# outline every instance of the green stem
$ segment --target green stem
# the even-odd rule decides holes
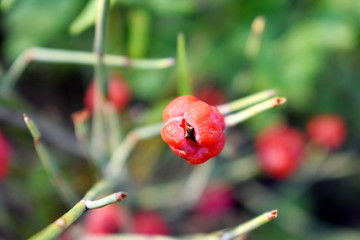
[[[87,210],[91,209],[100,208],[110,204],[118,202],[125,198],[127,194],[123,192],[117,192],[105,197],[95,201],[84,199],[80,201],[72,208],[66,213],[55,221],[39,232],[31,237],[30,238],[31,240],[54,239],[56,238],[72,224]],[[91,189],[92,192],[96,189]],[[98,187],[97,190],[101,190]],[[97,185],[93,185],[97,187]]]
[[[62,177],[60,173],[59,169],[56,163],[51,156],[44,145],[41,140],[41,135],[37,127],[30,117],[24,114],[24,120],[34,140],[35,148],[40,159],[47,173],[50,177],[53,184],[66,204],[70,206],[76,201],[76,196],[70,187],[66,183]]]
[[[225,115],[251,105],[269,98],[274,96],[276,94],[276,90],[270,89],[268,90],[262,91],[243,98],[218,106],[217,107],[222,114]]]
[[[29,64],[34,61],[52,63],[64,63],[71,64],[94,65],[96,61],[96,54],[92,52],[57,49],[51,49],[39,47],[34,47],[27,49],[19,55],[3,77],[0,83],[0,88],[4,94],[11,90],[16,81],[21,75]],[[175,62],[173,58],[153,59],[131,59],[125,56],[107,54],[103,56],[103,61],[106,66],[113,67],[129,67],[143,69],[160,69],[169,67],[174,65]]]
[[[42,230],[28,239],[32,240],[54,239],[57,237],[79,218],[86,210],[86,206],[84,201],[79,201],[75,206],[62,216]]]
[[[89,157],[90,151],[90,145],[89,138],[90,140],[89,128],[88,123],[87,123],[90,117],[90,111],[86,109],[79,111],[72,114],[71,117],[74,124],[74,128],[76,137],[78,142],[86,156]]]
[[[273,210],[262,214],[257,217],[242,224],[238,226],[231,230],[224,233],[222,238],[220,238],[224,240],[231,239],[235,239],[235,238],[243,235],[255,229],[272,220],[276,218],[278,214],[278,210]]]
[[[230,127],[235,125],[248,119],[264,111],[269,109],[274,108],[285,103],[287,99],[283,98],[275,97],[255,105],[233,114],[229,115],[225,117],[225,122],[226,126]]]
[[[98,0],[98,4],[97,8],[98,12],[95,27],[95,36],[94,45],[95,63],[94,67],[95,77],[95,83],[94,91],[95,105],[94,109],[92,129],[91,144],[91,154],[94,159],[100,168],[104,162],[106,157],[107,145],[106,133],[105,128],[104,121],[103,108],[105,100],[107,93],[107,77],[106,68],[103,62],[104,46],[105,35],[106,27],[106,22],[109,10],[110,0]]]
[[[188,70],[186,55],[186,49],[185,38],[183,34],[179,32],[177,39],[177,50],[178,70],[178,77],[179,75],[178,83],[178,87],[179,95],[191,95],[192,93],[192,88]]]
[[[243,235],[253,230],[274,219],[277,217],[277,210],[272,210],[274,211],[267,212],[259,216],[232,229],[228,230],[222,230],[214,232],[207,234],[198,234],[186,236],[177,237],[156,235],[154,236],[149,236],[137,234],[126,234],[108,235],[104,236],[104,235],[97,237],[96,235],[90,239],[113,240],[234,240]]]

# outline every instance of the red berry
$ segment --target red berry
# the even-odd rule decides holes
[[[143,211],[136,214],[135,215],[133,221],[133,232],[137,234],[152,235],[169,235],[170,231],[170,229],[167,223],[163,217],[157,213],[152,211]]]
[[[2,180],[6,175],[8,173],[10,160],[12,151],[11,146],[8,141],[2,133],[0,131],[0,180]]]
[[[94,209],[90,210],[85,219],[85,232],[88,234],[107,234],[118,233],[121,229],[123,224],[124,218],[124,211],[119,205],[115,204],[111,204],[102,208]]]
[[[193,164],[200,164],[219,154],[222,150],[225,144],[225,136],[223,132],[225,125],[223,116],[216,107],[207,104],[190,95],[185,95],[177,98],[168,104],[163,113],[163,118],[165,125],[161,131],[161,135],[164,141],[169,144],[174,153],[182,157],[190,163]]]
[[[223,104],[226,102],[226,98],[224,92],[219,88],[215,86],[209,85],[208,85],[199,89],[195,94],[198,99],[205,102],[210,105],[214,105],[212,106]]]
[[[297,129],[282,125],[277,125],[263,130],[258,136],[256,140],[256,152],[259,164],[266,173],[275,178],[282,179],[289,177],[297,170],[303,158],[305,147],[305,141],[301,133]]]
[[[307,129],[307,134],[311,141],[312,141],[320,146],[327,147],[333,149],[335,149],[342,145],[345,139],[346,135],[346,125],[342,117],[338,115],[332,114],[325,114],[321,115],[317,115],[312,117],[307,124],[306,131]]]
[[[216,216],[222,215],[230,210],[234,207],[235,200],[233,192],[230,186],[224,183],[216,183],[207,187],[201,196],[196,206],[196,212],[203,214],[211,215]]]
[[[124,79],[123,79],[117,75],[111,75],[108,85],[108,99],[115,107],[118,111],[122,111],[128,104],[130,100],[131,96],[131,93],[130,88]],[[87,108],[92,111],[94,108],[94,94],[95,90],[94,88],[95,86],[93,80],[88,87],[85,94],[84,99],[84,103]]]

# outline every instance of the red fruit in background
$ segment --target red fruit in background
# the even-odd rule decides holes
[[[11,155],[12,150],[11,147],[11,146],[8,141],[2,133],[0,131],[0,180],[2,180],[6,175],[8,173]]]
[[[291,176],[298,168],[303,158],[305,147],[305,141],[301,132],[294,128],[284,125],[276,125],[278,126],[273,126],[264,130],[257,136],[256,143],[256,155],[257,155],[259,164],[266,173],[276,179],[283,179]]]
[[[209,85],[208,85],[201,88],[196,92],[195,96],[200,100],[205,102],[210,105],[214,105],[212,106],[223,104],[226,102],[226,98],[224,92],[219,88],[215,86]]]
[[[168,235],[170,234],[170,230],[169,226],[163,217],[157,213],[152,211],[143,211],[136,214],[135,215],[133,221],[133,232],[137,234],[152,235]]]
[[[324,147],[328,147],[332,149],[335,149],[342,145],[345,139],[346,135],[346,125],[342,117],[338,115],[332,114],[323,114],[314,116],[308,121],[306,129],[307,134],[310,140],[315,143],[319,145]]]
[[[215,183],[208,186],[203,193],[200,198],[196,206],[195,210],[199,213],[208,215],[217,216],[221,215],[229,211],[233,208],[235,203],[235,199],[234,194],[231,187],[225,183]]]
[[[162,139],[168,144],[175,154],[179,155],[192,164],[200,164],[219,154],[222,150],[225,144],[225,136],[223,132],[225,125],[224,119],[222,115],[216,107],[207,104],[190,95],[185,95],[177,98],[170,102],[164,110],[163,117],[165,124],[161,132]]]
[[[89,210],[88,214],[86,215],[85,222],[85,232],[88,234],[111,234],[120,232],[123,224],[125,215],[123,209],[119,205],[115,204],[111,204],[101,208]]]
[[[108,87],[108,101],[110,101],[115,107],[118,111],[122,111],[128,104],[130,100],[131,96],[131,92],[130,88],[125,80],[119,76],[114,74],[115,75],[111,75],[109,80]],[[88,87],[88,89],[87,89],[84,97],[84,101],[85,107],[92,111],[94,109],[95,85],[93,81],[92,81]]]

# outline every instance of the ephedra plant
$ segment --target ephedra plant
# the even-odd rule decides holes
[[[1,91],[11,97],[13,85],[29,63],[35,61],[94,65],[94,79],[86,93],[84,100],[86,108],[72,115],[76,135],[80,144],[101,176],[99,180],[86,193],[82,198],[78,198],[69,184],[62,178],[62,174],[42,138],[36,123],[30,116],[24,113],[24,120],[33,138],[36,151],[53,184],[66,204],[70,206],[68,211],[46,227],[44,222],[44,229],[33,235],[30,239],[52,239],[58,237],[80,217],[88,211],[86,233],[91,234],[96,232],[117,234],[115,239],[141,239],[142,234],[169,234],[166,223],[152,212],[141,212],[134,216],[133,222],[147,222],[149,218],[153,224],[152,230],[158,227],[162,229],[155,233],[138,223],[133,234],[117,233],[121,229],[111,224],[126,226],[126,216],[120,208],[107,206],[122,201],[132,201],[134,192],[125,192],[117,187],[127,183],[126,176],[126,161],[139,141],[155,137],[160,137],[169,145],[173,152],[186,160],[186,164],[194,165],[194,172],[190,174],[189,179],[195,186],[197,182],[196,174],[198,171],[196,166],[208,161],[220,154],[226,144],[226,136],[224,130],[232,127],[266,110],[285,104],[286,98],[274,97],[276,92],[272,90],[266,90],[247,97],[216,106],[212,106],[192,96],[192,89],[187,68],[184,36],[179,33],[176,65],[178,66],[179,97],[172,100],[163,112],[163,122],[134,128],[124,137],[119,135],[118,112],[123,110],[128,103],[131,96],[131,91],[127,84],[117,76],[108,74],[108,67],[112,66],[157,69],[170,67],[175,64],[175,60],[171,58],[148,60],[134,60],[121,56],[104,54],[104,39],[110,0],[99,0],[97,8],[97,18],[95,26],[94,52],[84,52],[34,47],[27,50],[19,56],[4,76],[1,82]],[[184,237],[188,239],[235,239],[277,217],[277,210],[271,210],[235,227],[208,233],[202,233]],[[155,236],[152,238],[169,239],[182,239],[183,237],[160,237]],[[101,225],[96,223],[96,219],[103,219]],[[257,50],[252,48],[252,57]],[[225,194],[221,191],[215,191],[220,195]],[[223,201],[218,197],[220,205]]]

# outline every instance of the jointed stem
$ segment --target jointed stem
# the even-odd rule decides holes
[[[75,194],[69,186],[64,180],[61,175],[58,167],[55,161],[54,161],[44,145],[41,140],[41,135],[37,127],[33,121],[24,113],[24,120],[26,124],[34,139],[34,144],[39,157],[46,171],[51,179],[53,184],[66,204],[70,206],[77,200]]]
[[[275,97],[268,100],[255,105],[233,114],[229,115],[225,117],[225,122],[226,126],[230,127],[235,125],[248,119],[266,110],[276,107],[285,103],[287,99],[283,98]]]
[[[269,90],[262,91],[246,97],[233,101],[232,102],[217,106],[217,107],[222,114],[225,115],[251,105],[269,98],[274,96],[277,92],[273,89],[269,89]]]
[[[96,55],[92,52],[58,49],[53,49],[38,47],[33,47],[26,50],[21,54],[17,58],[3,77],[0,83],[0,88],[4,94],[11,90],[16,81],[21,75],[29,64],[34,61],[52,63],[64,63],[71,64],[94,65],[96,61]],[[142,69],[160,69],[169,67],[174,65],[175,60],[173,58],[153,59],[131,59],[125,56],[107,54],[103,56],[104,65],[111,67],[130,67]]]
[[[53,239],[57,237],[66,229],[80,217],[86,210],[103,207],[110,204],[118,202],[125,198],[127,194],[123,192],[117,192],[105,197],[95,201],[84,199],[80,201],[71,209],[66,213],[41,231],[34,235],[29,239],[33,240],[48,239]],[[93,185],[96,186],[98,185]]]
[[[91,144],[91,154],[94,159],[100,168],[105,160],[107,145],[104,121],[103,108],[107,90],[107,77],[106,68],[103,62],[104,46],[104,42],[106,26],[106,22],[110,4],[110,0],[98,0],[96,25],[95,26],[95,39],[94,43],[95,63],[94,67],[95,73],[94,101],[95,105],[93,117],[92,129]]]

